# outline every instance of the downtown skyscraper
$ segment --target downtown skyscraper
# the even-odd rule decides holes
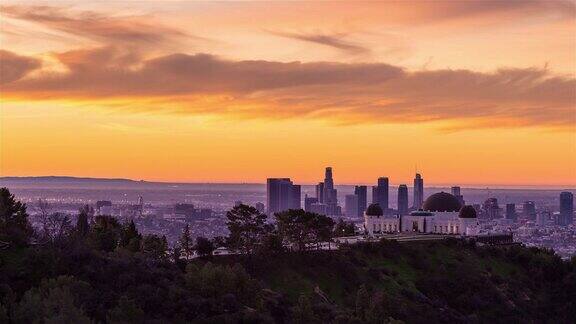
[[[301,185],[294,185],[289,178],[267,178],[267,211],[270,215],[279,212],[291,209],[301,209]]]
[[[354,194],[358,196],[358,217],[361,218],[363,217],[363,213],[364,213],[367,207],[367,186],[355,186],[354,193]]]
[[[569,225],[573,223],[574,209],[574,198],[571,192],[567,191],[560,193],[560,204],[559,209],[560,211],[558,221],[558,225],[562,225],[565,226]]]
[[[413,204],[413,208],[417,210],[421,208],[423,203],[424,197],[424,181],[420,174],[416,172],[416,175],[414,179],[414,187]]]
[[[398,188],[397,202],[398,208],[398,214],[401,215],[407,215],[408,213],[409,208],[408,193],[408,189],[407,185],[403,184],[400,184]]]
[[[377,185],[372,188],[372,198],[373,203],[379,204],[385,214],[388,209],[389,205],[389,179],[386,177],[379,177],[378,180]]]

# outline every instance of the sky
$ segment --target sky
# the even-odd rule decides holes
[[[430,185],[509,185],[576,186],[576,1],[241,1],[3,1],[0,7],[0,176],[62,175],[92,177],[113,177],[174,182],[234,182],[263,183],[267,177],[289,177],[298,183],[314,183],[322,180],[324,167],[332,166],[337,184],[374,183],[379,176],[388,176],[392,184],[411,183],[416,169]]]

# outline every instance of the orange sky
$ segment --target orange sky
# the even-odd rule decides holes
[[[576,186],[576,7],[574,1],[346,2],[173,2],[155,1],[27,3],[4,1],[0,11],[0,176],[57,175],[128,178],[164,181],[239,182],[263,182],[268,177],[288,177],[305,184],[321,180],[324,166],[332,165],[338,183],[373,183],[378,176],[388,176],[394,184],[411,182],[416,164],[429,184]]]

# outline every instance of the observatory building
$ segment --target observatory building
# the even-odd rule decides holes
[[[381,207],[377,204],[373,204],[369,206],[364,214],[364,226],[367,234],[371,236],[383,233],[409,232],[424,233],[447,234],[473,236],[478,234],[479,225],[475,209],[472,206],[462,205],[459,199],[450,193],[440,192],[428,197],[424,202],[421,209],[412,212],[408,215],[389,216],[385,217]]]

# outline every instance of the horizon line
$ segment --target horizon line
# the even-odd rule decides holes
[[[0,176],[0,180],[10,178],[16,179],[53,178],[64,178],[82,180],[124,181],[138,183],[167,184],[204,184],[227,185],[266,185],[266,182],[241,182],[219,181],[206,182],[202,181],[195,182],[181,181],[171,181],[138,179],[138,180],[129,178],[109,177],[69,176],[71,175],[31,175],[27,176]],[[561,190],[576,190],[576,185],[556,184],[487,184],[483,183],[479,184],[475,183],[451,184],[445,183],[431,183],[425,187],[432,188],[449,188],[453,186],[458,186],[465,189],[503,189],[500,187],[506,187],[506,189],[513,189],[516,187],[519,189],[530,189],[545,188],[550,190],[554,189]],[[335,186],[354,186],[358,185],[373,186],[376,184],[358,183],[340,183]],[[390,186],[396,187],[402,184],[404,184],[411,188],[410,183],[390,183]],[[318,182],[312,183],[304,182],[295,184],[307,186],[314,186]]]

